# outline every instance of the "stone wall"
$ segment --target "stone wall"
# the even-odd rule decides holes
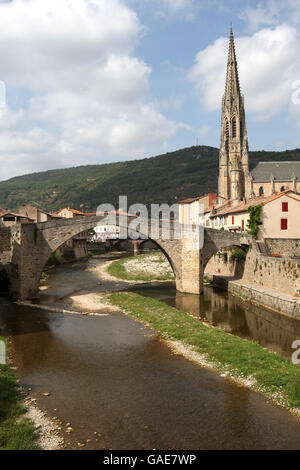
[[[295,255],[300,257],[300,239],[284,239],[266,238],[265,240],[265,244],[270,254],[277,254],[286,257],[295,256]]]
[[[244,264],[245,264],[243,260],[238,260],[230,261],[231,250],[226,252],[226,256],[219,254],[214,255],[208,262],[205,268],[205,275],[211,277],[219,274],[223,276],[235,278],[242,278],[244,269]]]
[[[275,294],[269,291],[265,291],[259,287],[255,288],[252,284],[248,285],[242,281],[227,281],[227,287],[228,291],[241,297],[245,297],[250,300],[258,304],[284,314],[289,315],[295,318],[300,319],[300,300],[296,297],[286,296],[281,293]]]
[[[254,250],[249,250],[246,261],[244,270],[243,279],[254,284],[272,289],[282,293],[288,294],[294,296],[300,296],[300,260],[294,260],[286,258],[277,258],[275,257],[258,255]]]
[[[6,227],[1,227],[0,230],[0,263],[4,265],[10,262],[11,256],[11,229]]]
[[[280,292],[280,293],[300,297],[300,260],[288,258],[267,256],[260,254],[254,247],[249,249],[246,259],[242,266],[239,261],[237,265],[229,262],[225,263],[223,257],[214,256],[208,263],[204,274],[211,276],[231,277],[232,279],[241,279],[248,283]]]

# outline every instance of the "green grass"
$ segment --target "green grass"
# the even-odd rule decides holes
[[[144,271],[134,270],[136,271],[128,272],[126,271],[125,266],[126,262],[133,259],[138,259],[142,260],[153,256],[153,252],[149,254],[141,255],[134,257],[129,257],[125,258],[115,261],[108,266],[107,270],[109,274],[117,278],[126,280],[139,281],[144,281],[167,280],[173,280],[174,278],[173,273],[161,275],[153,273],[148,273]],[[163,257],[161,256],[154,260],[153,259],[153,264],[154,270],[157,263],[163,263],[164,261]]]
[[[23,404],[23,397],[15,376],[6,365],[0,365],[0,450],[35,450],[40,449],[38,442],[38,436],[32,422],[28,419],[23,417],[26,410]],[[4,339],[0,337],[0,341]]]
[[[107,251],[104,247],[104,249],[98,249],[88,250],[89,257],[90,256],[94,256],[101,255],[107,253]]]
[[[284,406],[300,409],[300,367],[292,364],[289,360],[264,348],[257,343],[231,335],[219,329],[208,326],[185,313],[156,300],[140,296],[134,293],[111,293],[108,299],[112,304],[120,307],[133,317],[149,325],[159,332],[163,333],[170,339],[177,340],[194,347],[195,351],[206,356],[218,371],[227,373],[238,378],[252,378],[256,380],[255,388]]]

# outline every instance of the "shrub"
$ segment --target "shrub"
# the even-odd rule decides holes
[[[246,252],[243,250],[239,248],[233,250],[230,256],[230,262],[233,262],[235,260],[245,260],[246,258]]]

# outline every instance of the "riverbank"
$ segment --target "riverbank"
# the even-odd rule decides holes
[[[172,269],[166,257],[160,252],[158,252],[120,259],[109,264],[107,268],[108,273],[116,278],[128,281],[143,281],[147,282],[154,281],[174,280],[174,277]]]
[[[34,400],[27,396],[26,391],[22,389],[19,384],[19,380],[11,368],[7,365],[0,365],[0,450],[58,450],[63,443],[63,439],[59,435],[59,428],[57,424],[43,413],[36,405]]]
[[[40,448],[38,441],[38,436],[33,422],[25,417],[26,410],[24,404],[22,393],[16,378],[6,365],[0,365],[0,450],[36,450]]]
[[[300,299],[294,296],[278,292],[269,288],[256,285],[241,279],[232,279],[220,276],[209,276],[212,280],[213,285],[225,290],[246,300],[274,311],[283,315],[288,315],[299,320],[300,320]]]
[[[299,449],[299,419],[261,394],[242,386],[240,381],[232,381],[228,373],[209,369],[210,363],[183,340],[169,340],[167,335],[155,331],[123,313],[119,307],[104,307],[108,294],[130,289],[164,302],[170,300],[178,310],[185,310],[199,320],[235,333],[238,324],[245,333],[245,327],[259,323],[259,331],[270,337],[272,342],[264,342],[272,347],[276,335],[289,345],[298,336],[291,332],[293,325],[285,324],[274,330],[271,317],[243,315],[241,310],[246,303],[206,286],[203,296],[176,294],[174,282],[108,281],[98,275],[113,256],[103,256],[55,268],[49,274],[41,292],[39,305],[17,304],[0,300],[0,327],[9,342],[12,363],[31,402],[57,425],[64,442],[61,448],[70,450],[77,449],[97,450],[120,449],[235,449]],[[193,304],[200,304],[195,310]]]
[[[111,304],[120,308],[126,313],[138,320],[152,327],[165,336],[179,353],[204,366],[209,367],[219,372],[222,376],[227,377],[251,389],[262,393],[275,402],[300,416],[300,368],[284,358],[264,348],[257,343],[234,336],[219,329],[207,325],[179,310],[168,306],[156,300],[139,296],[134,293],[122,293],[111,293],[107,298]]]

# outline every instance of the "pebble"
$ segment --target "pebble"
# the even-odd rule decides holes
[[[50,396],[50,393],[48,392],[44,392],[46,393],[41,394],[46,397]]]

